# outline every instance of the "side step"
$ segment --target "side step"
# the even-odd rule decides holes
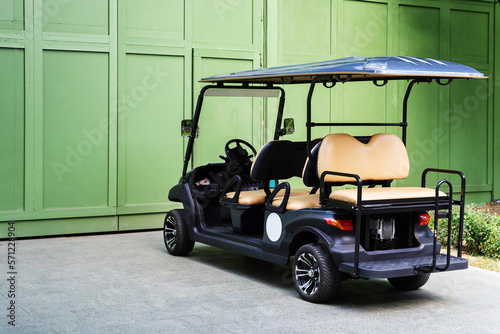
[[[359,262],[358,271],[358,277],[365,278],[384,278],[412,276],[423,272],[419,269],[426,268],[432,268],[433,256],[430,256],[417,257],[411,258],[397,259],[378,261]],[[465,258],[450,256],[450,264],[447,270],[459,270],[468,268],[468,262]],[[340,271],[351,274],[355,273],[355,267],[354,263],[342,263],[339,268]],[[437,266],[446,266],[447,262],[447,254],[437,254],[436,261]]]

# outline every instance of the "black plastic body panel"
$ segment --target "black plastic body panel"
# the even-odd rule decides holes
[[[433,260],[432,255],[426,256],[400,258],[385,260],[360,262],[358,267],[359,273],[359,277],[366,278],[386,278],[412,276],[419,273],[414,269],[418,266],[430,266]],[[451,263],[448,270],[453,270],[468,269],[468,263],[467,259],[451,256]],[[344,272],[352,272],[354,269],[354,263],[342,263],[339,269]],[[446,264],[446,255],[440,253],[437,258],[437,265],[443,268]]]

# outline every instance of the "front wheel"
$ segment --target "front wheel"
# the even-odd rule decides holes
[[[179,209],[175,209],[168,212],[165,219],[163,232],[165,246],[168,252],[172,255],[180,256],[188,254],[194,248],[194,242],[189,237],[189,231],[186,218],[183,210]]]
[[[295,256],[292,267],[292,274],[294,285],[301,298],[307,301],[317,303],[325,302],[334,298],[340,289],[342,278],[341,274],[335,265],[329,253],[319,244],[306,244],[299,249]]]
[[[391,278],[388,278],[388,281],[396,288],[400,290],[404,290],[407,291],[411,290],[415,290],[421,287],[429,280],[430,275],[431,274],[428,273],[424,274],[412,276],[402,277]]]

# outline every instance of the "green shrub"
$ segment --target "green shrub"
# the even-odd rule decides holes
[[[500,216],[477,209],[471,206],[466,206],[464,213],[464,230],[463,237],[465,250],[472,255],[483,255],[495,259],[500,259]],[[459,227],[459,208],[454,208],[452,215],[452,228],[451,230],[452,246],[457,246]],[[443,219],[439,221],[438,230],[438,239],[444,246],[447,245],[447,220]],[[433,212],[429,212],[431,216],[431,222],[429,226],[433,231]]]

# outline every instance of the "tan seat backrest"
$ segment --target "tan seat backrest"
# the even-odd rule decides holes
[[[409,161],[406,149],[400,138],[393,134],[383,133],[372,136],[367,144],[362,143],[350,135],[346,134],[331,134],[324,138],[319,151],[318,160],[318,175],[320,178],[324,171],[330,171],[341,172],[359,175],[362,180],[370,180],[379,181],[384,180],[403,179],[407,177],[409,172]],[[355,179],[332,175],[328,175],[325,179],[326,182],[351,182]]]

